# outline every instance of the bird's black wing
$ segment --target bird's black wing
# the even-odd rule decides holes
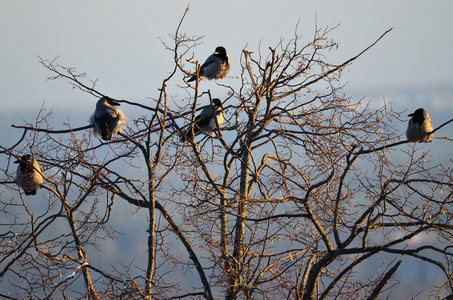
[[[202,128],[208,127],[210,125],[211,119],[214,113],[213,107],[210,104],[209,106],[203,109],[199,115],[195,118],[193,127],[193,131],[194,135],[196,135],[200,132]],[[192,131],[190,127],[189,129],[187,129],[185,134],[186,137],[184,137],[183,140],[186,140],[186,138],[191,138],[192,136]]]
[[[201,69],[203,69],[214,63],[215,63],[220,59],[214,55],[210,55],[204,63],[202,64]]]
[[[210,69],[208,68],[213,67],[213,64],[219,63],[219,58],[214,55],[210,55],[205,62],[201,65],[200,70],[200,75],[203,76],[210,75],[205,73],[205,69]],[[188,81],[190,82],[196,80],[197,77],[194,74]],[[216,68],[215,66],[214,68]]]

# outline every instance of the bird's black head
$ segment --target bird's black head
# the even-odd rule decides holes
[[[227,57],[227,53],[225,48],[221,46],[218,46],[215,50],[214,54],[216,54],[220,57],[222,58]]]
[[[113,106],[120,106],[120,103],[119,103],[113,99],[109,97],[106,96],[102,98],[110,105]]]
[[[24,166],[31,165],[33,160],[32,156],[30,154],[26,154],[24,155],[19,159],[14,162],[14,163],[18,163],[22,166]]]
[[[222,102],[219,100],[221,99],[215,98],[213,99],[212,100],[212,104],[218,107],[223,108],[222,106]]]
[[[424,117],[424,109],[422,108],[420,108],[415,111],[415,112],[408,115],[409,117],[413,117],[415,119],[423,119]]]

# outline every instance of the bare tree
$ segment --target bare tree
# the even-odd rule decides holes
[[[343,95],[340,79],[343,69],[380,41],[390,30],[358,54],[339,64],[329,63],[327,55],[339,45],[327,37],[333,29],[316,27],[312,38],[308,40],[295,32],[294,37],[266,50],[242,50],[241,73],[231,86],[211,81],[224,89],[224,95],[212,95],[204,81],[187,82],[199,67],[190,55],[202,40],[179,32],[184,16],[175,33],[163,45],[175,58],[155,100],[139,102],[111,97],[125,108],[134,107],[143,111],[143,115],[129,117],[126,130],[108,142],[94,139],[91,127],[52,129],[50,115],[43,106],[34,123],[12,126],[22,135],[13,146],[0,145],[0,153],[7,162],[2,171],[2,218],[0,272],[3,298],[171,299],[194,298],[219,299],[375,299],[389,296],[396,283],[394,279],[400,266],[409,258],[436,266],[445,279],[444,285],[433,287],[433,298],[452,293],[452,216],[450,212],[453,184],[451,167],[428,159],[416,144],[398,141],[402,133],[392,129],[399,116],[388,103],[374,111],[364,100],[354,101]],[[146,255],[136,262],[134,257],[126,257],[127,265],[100,265],[90,257],[99,257],[104,246],[120,236],[120,230],[111,216],[126,203],[144,216],[142,231],[147,231]],[[15,170],[11,162],[29,152],[41,165],[44,184],[35,199],[40,204],[31,206],[29,199],[14,183]],[[181,135],[191,128],[198,111],[214,97],[221,98],[227,116],[222,128],[212,137],[200,135],[181,142]],[[96,81],[86,82],[85,74],[51,60],[41,59],[40,63],[53,74],[52,79],[62,79],[97,99],[106,95],[96,89]],[[191,105],[178,106],[171,95],[182,91]],[[379,265],[365,274],[358,270],[362,263]],[[195,274],[196,278],[185,281],[176,274]],[[437,243],[423,242],[422,235],[434,237]],[[405,158],[394,160],[392,154],[402,150]]]

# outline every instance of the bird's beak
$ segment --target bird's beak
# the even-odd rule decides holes
[[[16,161],[13,162],[15,163],[20,163],[20,160],[16,160]]]
[[[407,116],[412,117],[415,115],[412,113]]]

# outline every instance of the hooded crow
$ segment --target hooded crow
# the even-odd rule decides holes
[[[206,61],[201,65],[200,70],[200,74],[199,72],[200,77],[205,77],[211,80],[216,79],[214,80],[225,78],[230,68],[230,61],[228,57],[226,49],[220,46],[216,48],[214,53],[208,57]],[[188,80],[189,82],[193,81],[197,79],[196,74]]]
[[[215,131],[219,130],[219,129],[223,122],[225,113],[224,112],[221,101],[217,98],[212,99],[212,104],[204,108],[201,112],[195,119],[193,129],[193,133],[196,135],[201,132],[207,135],[211,136],[215,136]],[[189,128],[182,137],[181,140],[185,142],[193,137],[191,128]]]
[[[115,106],[120,106],[120,104],[111,98],[107,97],[102,97],[97,102],[95,111],[90,121],[94,128],[94,134],[97,136],[101,136],[102,139],[107,141],[111,139],[112,135],[115,135],[121,131],[125,123],[126,119],[122,111]]]
[[[424,109],[420,108],[413,113],[407,116],[413,117],[409,121],[407,129],[406,134],[407,139],[411,142],[417,143],[420,142],[430,142],[431,140],[433,128],[432,129],[431,120],[429,114]]]
[[[36,195],[36,190],[40,188],[43,182],[40,166],[35,158],[28,154],[25,154],[20,159],[13,162],[19,164],[17,169],[16,176],[16,184],[24,190],[25,195]]]

